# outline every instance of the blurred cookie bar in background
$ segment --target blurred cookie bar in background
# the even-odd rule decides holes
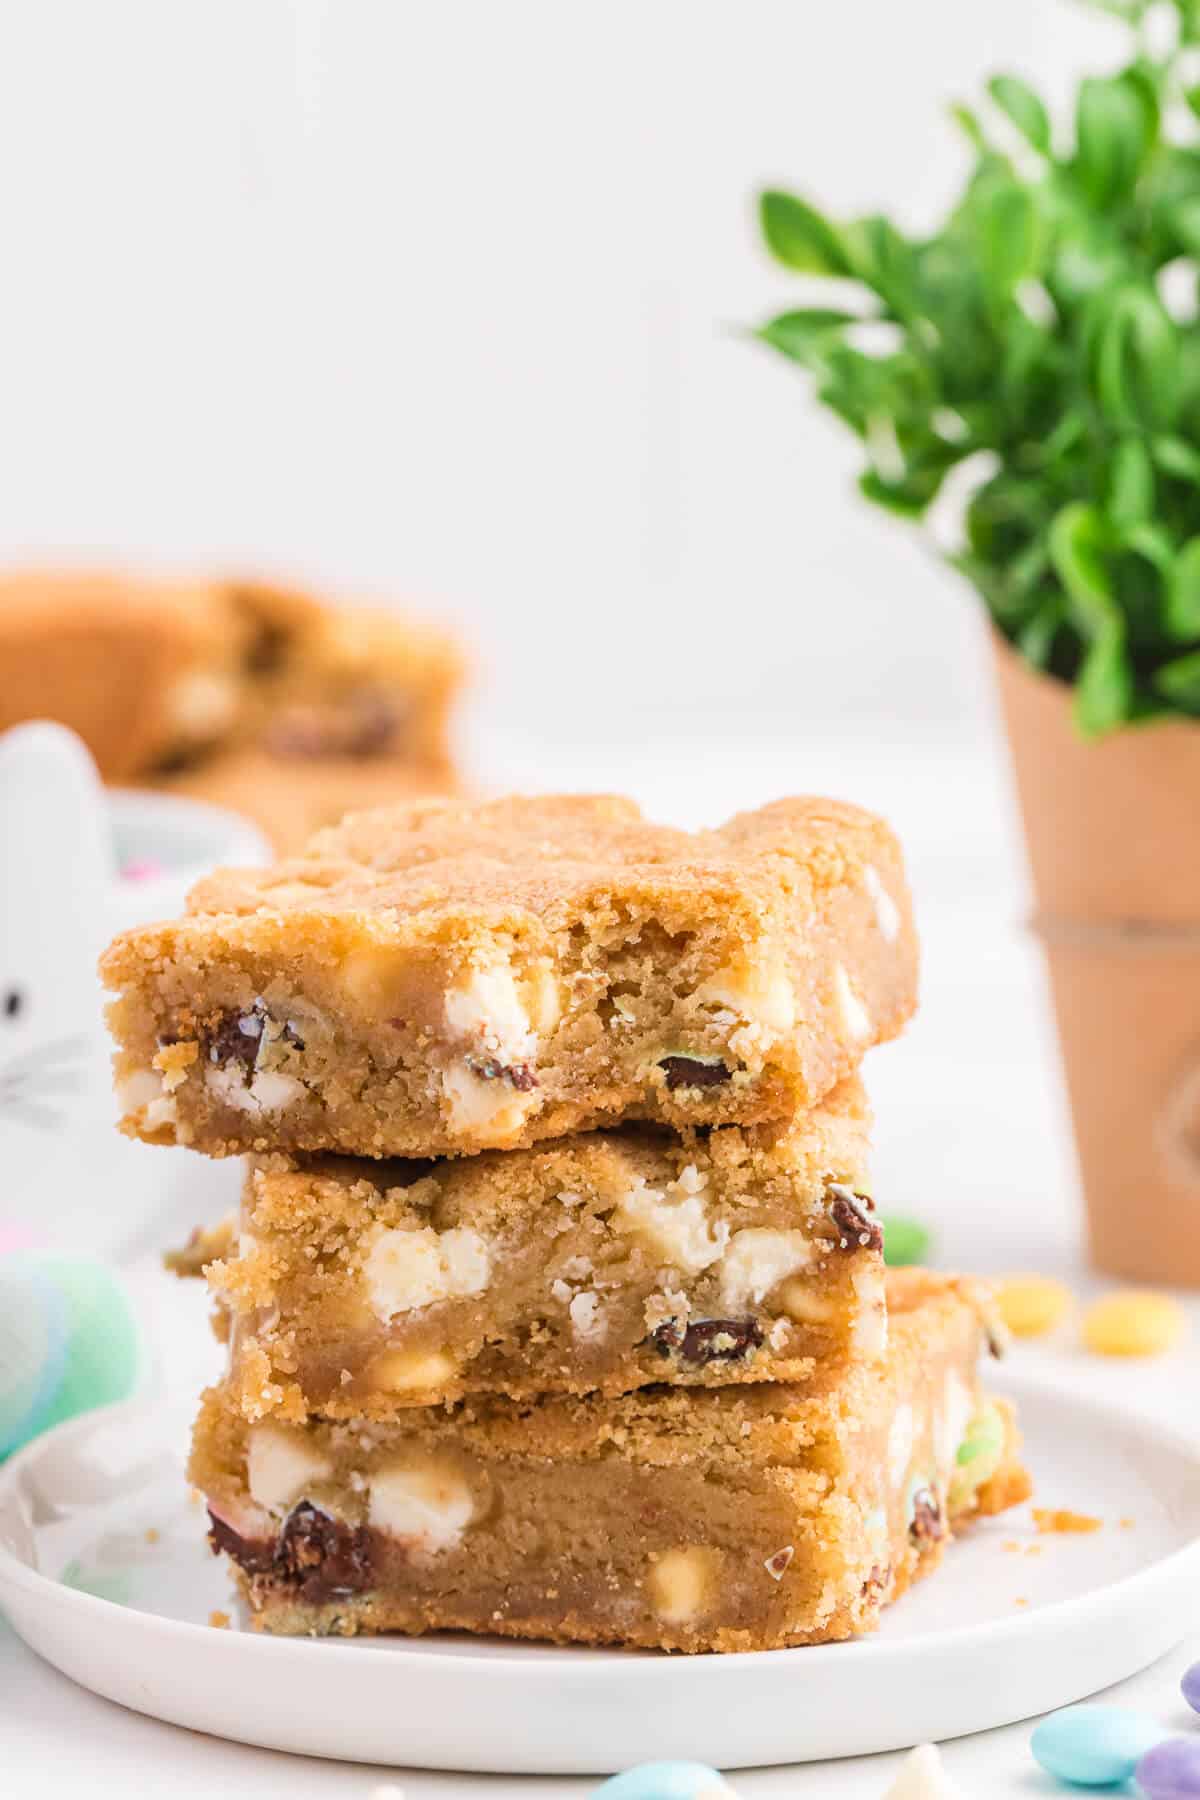
[[[86,740],[107,782],[172,790],[238,811],[254,820],[282,853],[346,812],[457,788],[449,735],[451,708],[464,680],[465,659],[451,634],[434,626],[375,607],[330,605],[310,594],[249,579],[187,583],[112,573],[29,571],[0,575],[0,730],[29,718],[52,718],[67,724]]]

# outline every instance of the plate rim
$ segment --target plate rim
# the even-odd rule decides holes
[[[489,1640],[486,1655],[478,1653],[468,1634],[454,1634],[461,1647],[455,1660],[484,1665],[495,1677],[518,1671],[526,1679],[537,1671],[527,1651],[560,1652],[552,1657],[555,1679],[592,1683],[606,1672],[639,1665],[639,1680],[665,1682],[687,1669],[690,1679],[710,1680],[729,1675],[731,1664],[748,1671],[767,1662],[779,1668],[781,1658],[803,1657],[805,1668],[853,1653],[858,1662],[893,1658],[898,1645],[873,1633],[844,1643],[690,1656],[609,1646],[552,1645]],[[1148,1580],[1200,1575],[1200,1532],[1174,1550],[1119,1578],[1013,1616],[954,1626],[904,1641],[904,1653],[910,1656],[1026,1638],[1035,1619],[1038,1631],[1071,1626],[1093,1609],[1110,1609],[1114,1595]],[[193,1644],[212,1644],[214,1633],[209,1623],[170,1618],[77,1589],[27,1563],[0,1540],[0,1604],[7,1584],[54,1609],[102,1619],[107,1613],[122,1618],[127,1630],[158,1633]],[[1074,1412],[1149,1435],[1159,1447],[1189,1465],[1200,1483],[1200,1444],[1184,1432],[1122,1400],[1114,1402],[1074,1392],[1062,1380],[1025,1370],[1011,1371],[1001,1385],[1012,1389],[1019,1407],[1023,1395],[1070,1406]],[[98,1426],[162,1413],[161,1397],[147,1391],[62,1422],[15,1452],[0,1470],[0,1507],[10,1499],[27,1469],[56,1447]],[[236,1654],[276,1659],[361,1649],[355,1640],[285,1637],[244,1629],[218,1635],[224,1644],[239,1644]],[[370,1640],[376,1646],[444,1670],[448,1658],[424,1639],[397,1634]]]

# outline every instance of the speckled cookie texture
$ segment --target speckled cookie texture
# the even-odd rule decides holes
[[[184,919],[125,933],[104,956],[125,1131],[154,1142],[186,1143],[216,1156],[243,1151],[341,1151],[361,1156],[430,1156],[516,1148],[575,1131],[639,1118],[679,1128],[781,1121],[821,1100],[873,1045],[895,1035],[915,1007],[917,949],[900,849],[883,821],[853,807],[820,799],[783,800],[696,835],[650,824],[623,798],[564,798],[500,800],[477,806],[432,801],[352,816],[268,871],[221,871],[195,889]]]
[[[615,1642],[685,1651],[758,1649],[839,1639],[872,1629],[886,1604],[937,1563],[952,1536],[970,1518],[1014,1504],[1029,1492],[1010,1411],[981,1393],[975,1363],[990,1329],[975,1286],[912,1270],[889,1277],[890,1348],[883,1362],[857,1364],[824,1386],[765,1383],[699,1390],[657,1385],[621,1397],[545,1398],[532,1405],[495,1398],[405,1412],[388,1421],[249,1422],[227,1388],[210,1391],[197,1424],[190,1474],[209,1502],[214,1546],[230,1555],[256,1624],[272,1632],[318,1634],[453,1628],[562,1641]]]
[[[722,1127],[679,1135],[664,1127],[634,1126],[572,1136],[530,1149],[427,1162],[262,1158],[247,1173],[241,1217],[224,1253],[209,1247],[206,1273],[230,1328],[229,1391],[248,1418],[389,1417],[401,1408],[445,1403],[469,1394],[617,1393],[654,1382],[699,1385],[826,1378],[853,1358],[870,1361],[886,1349],[882,1238],[866,1186],[868,1112],[861,1085],[852,1077],[821,1105],[784,1126]]]

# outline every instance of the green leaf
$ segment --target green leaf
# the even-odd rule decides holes
[[[1133,677],[1126,652],[1124,625],[1115,613],[1101,628],[1088,647],[1076,685],[1073,716],[1084,737],[1093,738],[1103,735],[1124,723],[1129,716],[1133,699]]]
[[[1176,437],[1165,436],[1153,439],[1150,448],[1155,463],[1164,473],[1177,479],[1184,480],[1200,487],[1200,451],[1184,440]]]
[[[821,347],[828,344],[842,327],[858,322],[858,315],[833,309],[807,308],[796,310],[779,315],[760,328],[756,334],[761,340],[795,361],[811,366],[814,360],[819,361]]]
[[[1200,711],[1200,651],[1195,651],[1161,665],[1154,674],[1153,685],[1156,692],[1176,706],[1191,712]]]
[[[1011,178],[996,176],[978,185],[971,213],[971,221],[981,273],[994,298],[1008,300],[1018,283],[1039,270],[1040,233],[1037,206],[1032,192]]]
[[[1184,641],[1200,637],[1200,537],[1192,537],[1179,551],[1168,574],[1164,621],[1171,638]]]
[[[1095,635],[1116,619],[1116,606],[1106,565],[1106,556],[1112,545],[1104,518],[1095,507],[1077,501],[1060,510],[1051,524],[1048,545],[1051,561],[1071,603],[1074,615],[1085,632]]]
[[[1110,423],[1120,428],[1145,425],[1161,428],[1173,420],[1179,401],[1179,349],[1176,329],[1155,293],[1132,282],[1095,298],[1088,332],[1091,377],[1096,400]]]
[[[1108,518],[1120,529],[1143,524],[1149,518],[1153,508],[1155,495],[1154,474],[1150,454],[1140,438],[1126,438],[1117,445],[1114,451],[1109,476],[1107,507]]]
[[[1081,83],[1077,104],[1075,173],[1092,207],[1101,209],[1129,193],[1156,137],[1158,125],[1157,109],[1153,94],[1136,70],[1130,69],[1114,78],[1087,78]]]
[[[973,110],[960,102],[950,104],[949,111],[950,117],[960,129],[971,145],[981,154],[987,154],[989,147],[979,119]]]
[[[1051,146],[1051,130],[1049,116],[1043,103],[1036,93],[1018,77],[998,73],[987,82],[987,92],[1027,141],[1041,153],[1048,154]]]
[[[1046,601],[1018,632],[1016,643],[1023,657],[1035,667],[1044,669],[1048,666],[1055,638],[1063,622],[1063,610],[1060,596],[1054,595]]]
[[[845,247],[854,274],[880,297],[893,315],[902,320],[924,315],[919,301],[919,270],[913,246],[888,220],[877,216],[869,216],[854,222],[845,229]]]
[[[1194,85],[1184,89],[1183,98],[1195,117],[1200,118],[1200,85]]]
[[[760,195],[760,222],[767,246],[779,262],[792,269],[815,274],[844,275],[852,273],[838,229],[802,199],[783,191],[769,190]]]

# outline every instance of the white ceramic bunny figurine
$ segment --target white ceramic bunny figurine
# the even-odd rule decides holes
[[[62,1248],[120,1254],[162,1243],[159,1233],[208,1217],[217,1201],[227,1205],[230,1181],[195,1157],[134,1144],[119,1135],[97,958],[114,931],[142,917],[169,916],[180,909],[189,882],[220,860],[258,861],[266,851],[255,831],[230,815],[163,795],[106,794],[83,742],[61,726],[38,721],[0,735],[0,1240],[31,1233]],[[134,854],[163,864],[157,878],[135,882],[119,880],[117,839],[134,843]]]
[[[59,725],[35,722],[0,737],[0,1167],[0,1221],[92,1247],[106,1236],[87,1231],[87,1215],[95,1211],[114,1133],[110,1069],[95,962],[107,934],[113,853],[99,778],[83,743]]]

